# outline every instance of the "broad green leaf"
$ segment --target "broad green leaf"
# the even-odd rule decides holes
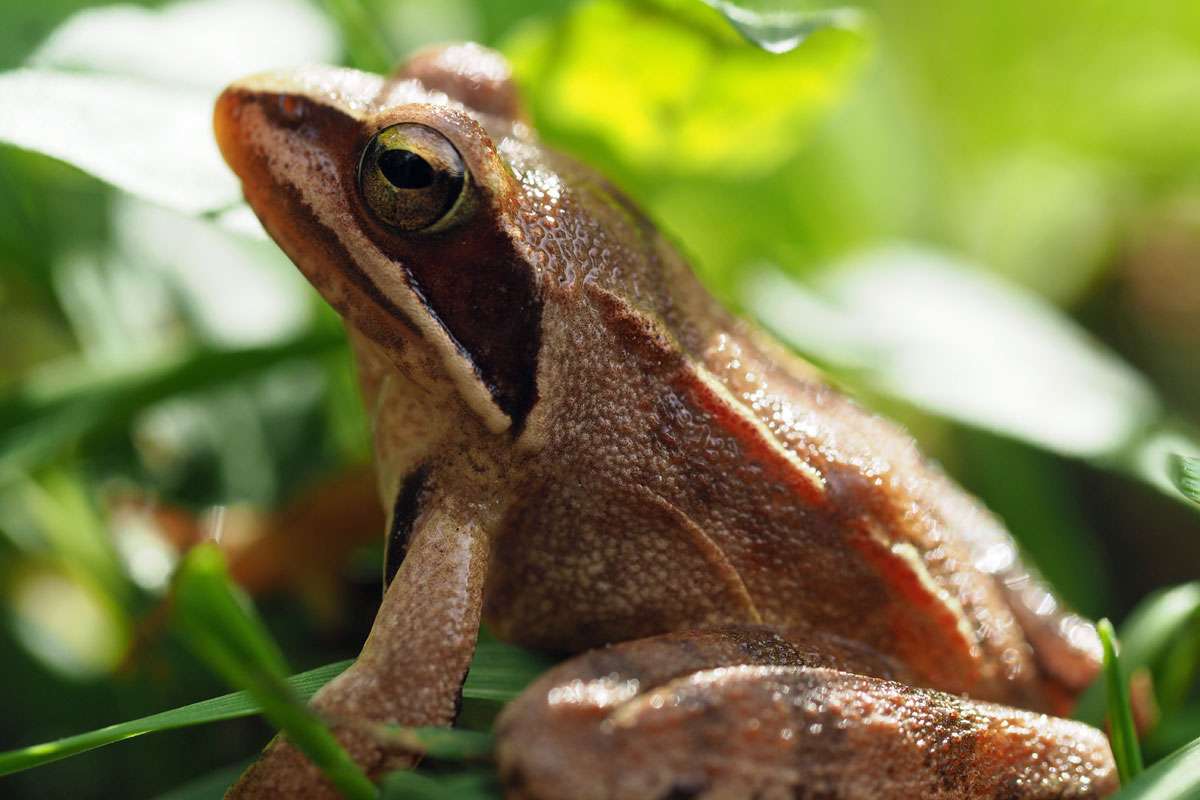
[[[105,73],[143,78],[180,87],[204,87],[216,90],[235,80],[257,72],[313,63],[332,63],[338,58],[339,41],[331,22],[305,0],[185,0],[154,9],[122,4],[83,9],[58,27],[29,59],[28,65],[41,68]],[[144,137],[157,134],[157,128],[142,132]]]
[[[241,199],[237,182],[220,157],[212,134],[211,119],[214,95],[212,91],[181,88],[128,77],[25,69],[0,74],[0,142],[37,152],[67,162],[124,191],[189,214],[226,208]]]
[[[1174,454],[1171,458],[1170,466],[1172,478],[1181,492],[1193,502],[1200,503],[1200,458]]]
[[[932,252],[909,247],[895,247],[869,253],[827,273],[810,291],[775,273],[750,283],[745,299],[750,310],[792,345],[826,363],[857,373],[870,387],[957,421],[1017,438],[1058,453],[1091,458],[1114,457],[1158,416],[1158,404],[1152,389],[1143,378],[1049,304],[972,267]]]
[[[174,621],[185,640],[198,655],[229,682],[250,692],[261,704],[265,715],[314,763],[348,800],[372,800],[377,794],[374,786],[348,754],[319,716],[298,697],[286,681],[286,667],[282,654],[245,597],[236,591],[228,575],[221,552],[215,545],[207,544],[193,548],[181,565],[174,582]]]
[[[808,289],[777,272],[766,271],[744,283],[742,300],[750,311],[784,340],[808,356],[865,387],[954,421],[1017,439],[1058,454],[1091,460],[1098,466],[1134,477],[1179,500],[1185,497],[1168,470],[1176,453],[1200,458],[1200,434],[1169,421],[1150,382],[1048,302],[961,260],[910,245],[894,245],[868,252],[831,267]]]
[[[830,28],[857,30],[864,24],[864,15],[858,9],[807,0],[702,0],[708,5],[722,14],[737,31],[750,41],[771,53],[785,53],[796,48],[815,32]]]
[[[1109,737],[1122,784],[1126,784],[1135,778],[1143,769],[1142,757],[1131,707],[1127,672],[1121,668],[1117,647],[1116,634],[1109,620],[1103,619],[1096,625],[1104,651],[1104,671],[1110,724]]]
[[[340,332],[318,330],[275,345],[234,350],[200,350],[179,357],[132,368],[122,373],[89,374],[82,367],[75,370],[68,381],[45,378],[28,381],[0,401],[0,479],[44,463],[85,435],[111,430],[127,423],[135,413],[162,399],[225,384],[261,372],[270,366],[291,359],[315,355],[345,344]]]
[[[46,764],[100,747],[146,734],[255,715],[261,713],[261,706],[248,691],[239,691],[156,714],[112,725],[92,731],[0,754],[0,776]],[[300,698],[307,700],[323,685],[346,669],[352,662],[342,661],[292,676],[287,681]]]
[[[1196,638],[1200,632],[1200,583],[1193,582],[1152,593],[1140,603],[1121,625],[1122,665],[1129,674],[1144,668],[1157,672],[1166,658],[1171,655],[1173,643]],[[1106,701],[1102,686],[1098,682],[1087,691],[1080,701],[1075,713],[1076,718],[1097,726],[1104,723]],[[1189,666],[1193,676],[1197,665],[1194,660]],[[1175,669],[1182,671],[1187,668],[1180,666]]]
[[[858,60],[862,44],[851,34],[833,33],[781,57],[744,44],[717,19],[715,28],[657,5],[598,0],[578,6],[557,20],[528,25],[503,46],[542,133],[573,151],[648,187],[669,176],[707,174],[743,179],[764,174],[798,151],[808,130],[840,96]]]
[[[1200,738],[1189,744],[1145,770],[1138,778],[1125,787],[1115,796],[1113,800],[1194,800],[1200,796]]]

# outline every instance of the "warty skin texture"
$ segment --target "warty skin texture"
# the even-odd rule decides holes
[[[216,131],[223,152],[268,232],[347,322],[374,428],[379,485],[401,556],[369,639],[355,666],[313,700],[371,775],[412,761],[409,755],[387,751],[363,731],[363,720],[413,725],[450,724],[481,619],[503,639],[569,653],[675,631],[754,625],[742,639],[770,643],[778,630],[820,662],[749,662],[741,650],[724,651],[723,660],[677,669],[661,690],[707,712],[698,716],[647,706],[621,712],[629,742],[661,740],[666,764],[695,762],[695,742],[722,740],[720,718],[747,718],[794,729],[798,764],[821,764],[822,772],[794,768],[782,785],[797,796],[910,797],[915,781],[937,782],[946,798],[1090,796],[1113,788],[1111,757],[1096,731],[1037,714],[1065,712],[1098,667],[1092,626],[1060,608],[1021,562],[1001,525],[919,454],[907,435],[837,393],[811,368],[726,313],[702,288],[678,253],[627,198],[595,172],[541,145],[521,114],[502,58],[469,44],[424,51],[390,79],[330,67],[259,76],[232,85],[217,102]],[[655,795],[675,780],[636,760],[604,764],[626,777],[604,778],[594,755],[623,747],[605,723],[572,733],[572,747],[542,749],[537,731],[560,725],[549,677],[515,703],[502,726],[499,753],[512,797],[575,797],[553,787],[555,769],[594,777],[595,797],[754,796],[756,783],[696,780],[693,795]],[[466,193],[449,219],[424,232],[402,233],[378,222],[356,187],[359,158],[374,133],[396,123],[425,124],[452,143],[469,171]],[[325,796],[330,788],[286,743],[276,742],[231,793],[236,797]],[[943,767],[921,755],[926,731],[949,727],[977,753],[1002,752],[1011,772],[1036,761],[1062,780],[990,781],[982,757],[953,761],[979,779],[945,784]],[[806,734],[795,706],[777,699],[785,685],[793,697],[837,696],[845,738]],[[740,771],[773,770],[780,750],[728,729]],[[705,633],[697,632],[653,651],[667,664]],[[1039,732],[1012,736],[1003,721]],[[975,701],[1002,703],[1036,712],[1031,715]],[[561,669],[587,669],[592,654]],[[895,769],[866,771],[886,759]]]

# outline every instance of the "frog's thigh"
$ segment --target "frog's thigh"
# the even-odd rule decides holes
[[[1117,787],[1108,743],[1099,731],[1075,722],[976,701],[832,668],[827,657],[777,647],[768,631],[757,649],[743,631],[734,646],[721,647],[722,633],[700,633],[697,646],[681,635],[642,640],[586,654],[548,673],[511,705],[499,722],[498,761],[510,798],[648,800],[691,798],[1079,798],[1103,796]],[[768,663],[772,649],[778,650],[777,663]],[[722,656],[725,666],[710,662]]]

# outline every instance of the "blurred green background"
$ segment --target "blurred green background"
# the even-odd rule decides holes
[[[1200,509],[1170,484],[1171,454],[1196,454],[1200,377],[1200,4],[1183,0],[1117,4],[1070,0],[946,3],[883,0],[779,55],[754,46],[699,0],[486,3],[481,0],[214,0],[110,6],[60,0],[0,4],[0,164],[0,653],[0,751],[216,695],[226,689],[174,641],[165,622],[166,583],[182,551],[215,536],[296,669],[354,655],[378,596],[381,519],[364,476],[369,456],[365,421],[337,321],[257,227],[216,155],[207,123],[212,99],[226,82],[249,72],[315,61],[378,69],[425,42],[474,38],[508,54],[542,138],[611,174],[681,244],[708,285],[730,305],[764,322],[874,407],[903,421],[934,457],[1005,519],[1031,559],[1081,612],[1120,620],[1150,591],[1200,578]],[[250,720],[160,734],[0,780],[4,797],[151,797],[257,752],[271,730]],[[1200,734],[1194,674],[1200,617],[1186,628],[1187,669],[1164,710],[1169,731],[1147,745],[1152,758]]]

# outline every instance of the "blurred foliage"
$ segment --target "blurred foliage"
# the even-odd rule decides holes
[[[102,7],[76,0],[5,4],[0,34],[0,208],[0,647],[7,653],[0,751],[146,715],[219,693],[221,684],[166,634],[168,579],[189,547],[215,537],[291,663],[305,669],[354,655],[378,599],[379,512],[339,513],[359,497],[336,487],[369,459],[367,424],[338,324],[244,208],[208,130],[212,98],[226,82],[249,72],[307,62],[337,62],[383,70],[395,56],[436,40],[477,39],[509,55],[533,122],[546,140],[612,175],[691,255],[701,277],[728,303],[760,318],[874,406],[906,423],[935,458],[1004,517],[1034,563],[1085,613],[1122,619],[1123,668],[1151,670],[1163,722],[1143,745],[1153,761],[1200,735],[1200,636],[1193,583],[1143,596],[1200,577],[1200,513],[1181,496],[1196,498],[1200,375],[1200,5],[1175,0],[1119,5],[1061,0],[958,4],[884,0],[855,5],[707,0],[521,0],[205,0]],[[129,796],[214,797],[270,734],[262,723],[245,717],[213,729],[176,730],[3,779],[4,796],[101,797],[116,784]],[[463,725],[480,730],[546,660],[484,640],[468,680]],[[492,775],[475,770],[396,775],[387,796],[493,796]],[[1176,775],[1151,766],[1137,783],[1150,798]],[[116,733],[177,728],[187,714],[136,726]],[[328,520],[341,519],[338,544],[317,546]],[[1093,690],[1080,714],[1098,723],[1104,711]]]

